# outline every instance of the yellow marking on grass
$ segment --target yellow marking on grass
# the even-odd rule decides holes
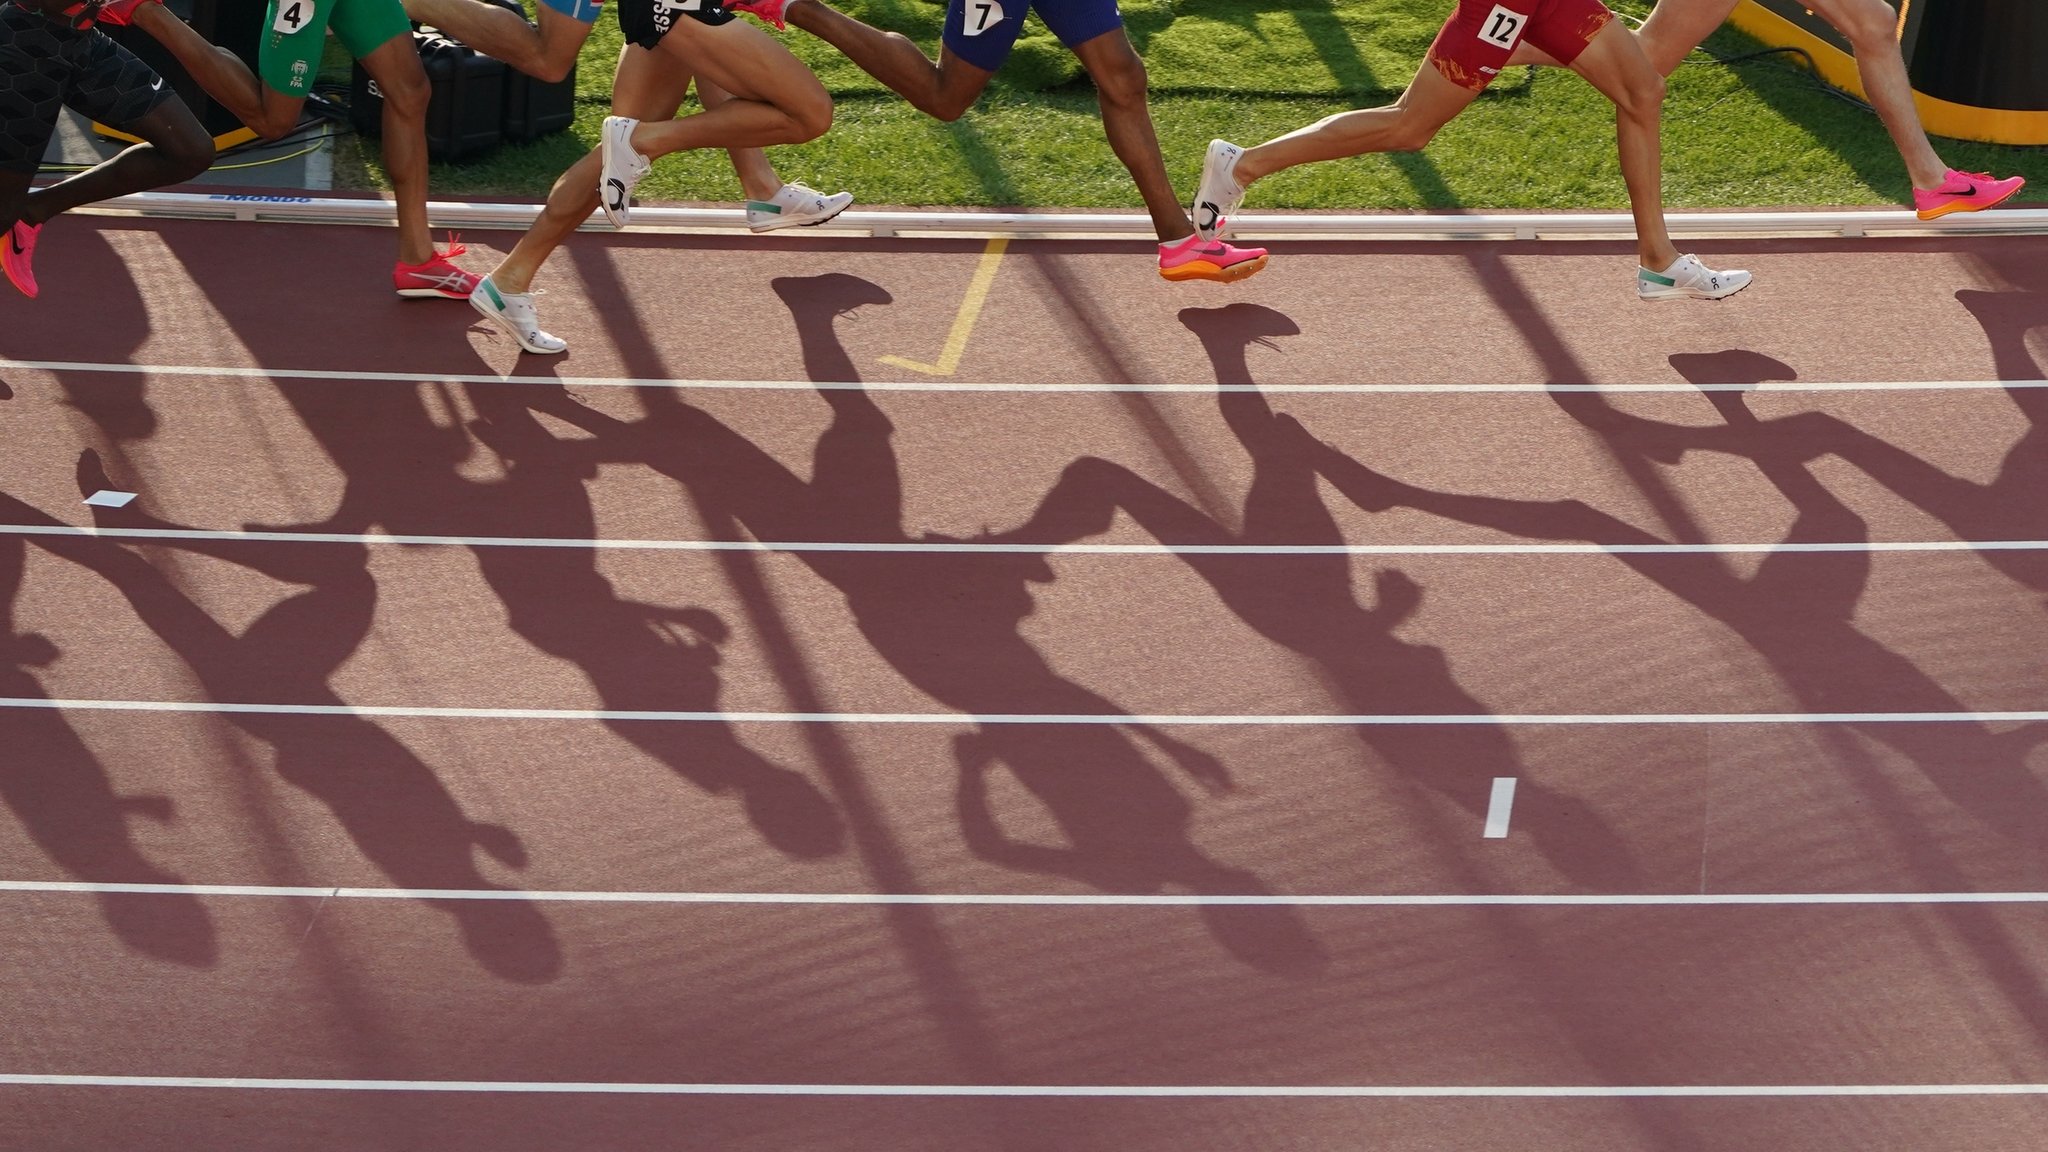
[[[881,356],[880,361],[885,364],[933,376],[952,376],[956,371],[995,277],[999,263],[1008,243],[1007,238],[993,238],[989,242],[968,286],[966,294],[936,363],[927,363],[894,356]]]

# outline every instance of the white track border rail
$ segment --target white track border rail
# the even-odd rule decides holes
[[[1626,214],[1515,213],[1511,214],[1247,214],[1236,219],[1235,229],[1248,236],[1335,239],[1473,239],[1613,238],[1633,236],[1633,220]],[[2048,235],[2048,209],[2003,209],[1980,213],[1957,213],[1929,223],[1904,210],[1847,210],[1673,213],[1666,218],[1674,236],[1823,236]],[[1090,236],[1152,238],[1149,218],[1138,214],[933,211],[847,211],[825,227],[832,234],[863,233],[870,236]],[[341,224],[396,224],[393,203],[378,198],[329,198],[291,194],[145,192],[102,202],[89,211],[156,217]],[[432,227],[524,230],[537,217],[539,204],[433,201],[427,206]],[[746,231],[745,213],[738,208],[635,207],[635,230]],[[595,213],[585,229],[609,229]]]

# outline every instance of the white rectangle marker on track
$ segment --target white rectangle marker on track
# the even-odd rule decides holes
[[[1511,777],[1494,778],[1483,838],[1494,839],[1505,839],[1508,833],[1517,779]]]

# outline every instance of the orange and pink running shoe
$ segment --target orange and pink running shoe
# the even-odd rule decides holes
[[[4,268],[5,276],[27,297],[34,298],[38,296],[39,290],[32,268],[33,253],[42,225],[31,225],[18,221],[9,228],[6,244],[0,246],[0,268]]]
[[[1967,173],[1950,168],[1942,185],[1932,190],[1915,188],[1913,192],[1918,219],[1933,220],[1955,212],[1977,211],[1993,207],[2011,198],[2025,185],[2025,179],[2018,176],[1995,180],[1987,173]]]
[[[1172,281],[1205,280],[1228,283],[1244,279],[1260,271],[1268,262],[1268,251],[1263,248],[1238,248],[1220,240],[1206,239],[1197,233],[1182,240],[1159,245],[1159,270],[1162,277]]]
[[[448,247],[436,251],[428,261],[417,264],[397,263],[393,274],[395,290],[399,296],[419,298],[437,296],[455,299],[469,299],[481,277],[453,265],[452,258],[466,254],[466,246],[460,245],[452,235]]]
[[[728,10],[750,14],[778,30],[786,29],[785,10],[787,0],[727,0],[725,6]]]

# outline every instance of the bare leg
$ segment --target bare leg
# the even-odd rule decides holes
[[[684,17],[661,41],[656,51],[679,60],[685,69],[732,95],[731,99],[689,117],[638,124],[630,138],[633,149],[650,159],[685,149],[760,147],[809,141],[830,129],[832,101],[819,80],[777,40],[749,22],[735,21],[713,27]]]
[[[414,21],[441,29],[458,41],[503,62],[521,72],[550,83],[564,79],[572,69],[592,27],[544,5],[536,5],[537,25],[509,9],[475,0],[404,0],[405,11]]]
[[[1679,258],[1666,229],[1661,198],[1661,111],[1665,85],[1636,42],[1635,37],[1617,22],[1608,22],[1574,62],[1571,68],[1615,103],[1619,157],[1637,233],[1639,263],[1652,271],[1665,269]]]
[[[758,201],[768,201],[783,187],[783,181],[761,148],[728,148],[728,154],[746,198]],[[732,99],[731,94],[714,84],[700,78],[697,83],[699,100],[706,109],[714,108]],[[675,107],[657,117],[634,117],[667,119],[674,117]],[[630,112],[614,112],[619,115],[634,115]]]
[[[21,196],[18,220],[38,226],[56,215],[79,206],[188,180],[207,170],[215,156],[212,142],[182,99],[172,98],[140,119],[117,127],[146,141],[128,148],[87,171]]]
[[[601,158],[597,149],[577,161],[555,182],[542,213],[490,276],[503,293],[524,293],[530,290],[531,279],[548,256],[600,206],[597,187]],[[645,120],[666,120],[674,116],[686,95],[692,76],[674,57],[628,44],[622,52],[614,83],[613,114]]]
[[[427,218],[428,158],[424,118],[432,91],[409,32],[392,38],[363,56],[360,61],[383,93],[381,156],[393,186],[399,236],[399,261],[410,264],[424,263],[434,256]]]
[[[1147,73],[1144,65],[1121,27],[1074,46],[1074,52],[1095,82],[1104,129],[1110,145],[1137,185],[1161,242],[1178,241],[1194,232],[1168,177],[1147,102]]]
[[[1235,165],[1237,183],[1244,186],[1273,173],[1303,164],[1370,153],[1420,150],[1446,124],[1477,98],[1477,92],[1446,79],[1435,67],[1425,64],[1395,104],[1381,108],[1340,113],[1245,151]]]
[[[1825,18],[1849,39],[1865,92],[1898,149],[1916,187],[1932,189],[1944,183],[1947,167],[1930,144],[1919,118],[1906,68],[1896,38],[1896,12],[1883,0],[1810,0],[1808,7]]]
[[[819,0],[792,0],[784,9],[784,20],[830,43],[857,66],[927,114],[944,121],[955,121],[982,93],[994,73],[973,66],[944,48],[936,65],[917,44],[898,33],[880,30],[841,13]]]
[[[281,137],[296,126],[304,99],[290,96],[268,86],[233,52],[214,46],[160,4],[145,4],[136,9],[132,22],[161,43],[180,63],[209,96],[233,113],[242,123],[268,140]]]

